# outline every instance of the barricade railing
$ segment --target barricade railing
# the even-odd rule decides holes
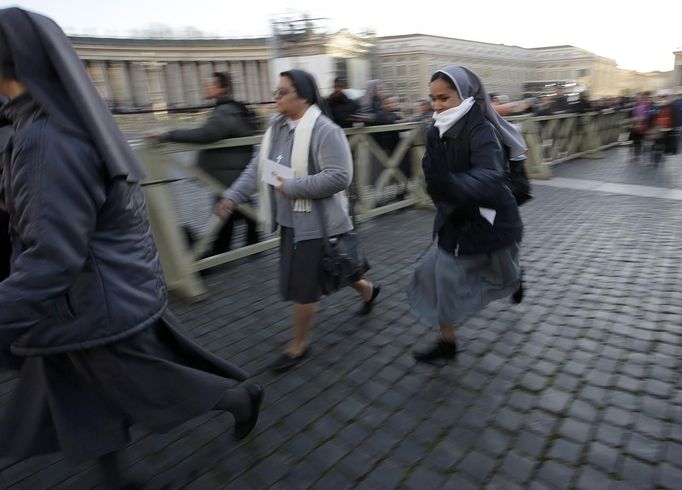
[[[194,165],[186,165],[178,156],[182,153],[210,149],[260,145],[262,135],[250,137],[229,139],[206,145],[170,144],[151,144],[139,139],[132,145],[148,176],[143,184],[152,228],[169,288],[186,299],[197,300],[204,296],[206,289],[199,271],[277,247],[279,242],[277,237],[268,236],[261,242],[212,256],[205,255],[222,223],[217,217],[207,217],[206,231],[193,244],[189,243],[176,213],[175,198],[171,183],[184,179],[196,181],[209,192],[217,195],[226,190],[220,182]],[[412,206],[430,206],[431,202],[426,192],[421,167],[421,159],[423,154],[425,126],[421,123],[403,123],[398,124],[345,129],[354,160],[353,197],[356,220],[362,222],[385,213]],[[528,145],[527,168],[531,178],[550,178],[550,164],[580,157],[601,157],[601,151],[618,143],[618,136],[623,131],[624,111],[608,114],[592,113],[535,117],[517,116],[507,119],[519,127]],[[389,151],[378,143],[374,136],[398,131],[400,137],[396,146]],[[255,219],[257,212],[251,205],[242,205],[239,209],[241,213]],[[185,176],[178,180],[178,170]]]

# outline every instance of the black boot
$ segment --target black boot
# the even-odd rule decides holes
[[[524,286],[523,273],[523,269],[522,267],[520,274],[520,281],[519,286],[516,292],[512,295],[511,299],[513,304],[519,304],[522,302],[524,295]]]
[[[413,354],[414,359],[418,362],[427,363],[437,365],[444,365],[449,361],[455,359],[457,352],[456,341],[448,342],[440,339],[433,347],[425,351],[415,351]]]

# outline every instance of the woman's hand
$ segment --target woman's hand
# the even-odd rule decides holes
[[[285,180],[283,177],[279,176],[277,177],[278,181],[278,185],[274,186],[274,187],[276,191],[281,193],[286,196],[286,191],[285,193],[284,186]]]

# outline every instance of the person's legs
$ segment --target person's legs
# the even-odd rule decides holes
[[[304,304],[294,303],[293,307],[294,319],[294,338],[286,350],[286,354],[292,358],[297,357],[304,353],[308,346],[310,341],[310,331],[314,319],[319,307],[319,302]]]
[[[374,287],[373,283],[363,278],[350,286],[357,291],[365,302],[369,301],[371,300]]]
[[[310,331],[316,314],[319,308],[319,302],[303,304],[299,303],[294,303],[293,308],[294,324],[293,329],[294,337],[285,350],[270,366],[273,371],[277,373],[285,372],[299,364],[307,356],[310,339]]]
[[[376,298],[379,294],[381,290],[381,286],[364,278],[350,285],[352,288],[358,292],[363,300],[363,304],[357,314],[362,316],[367,315],[371,312],[374,306]]]
[[[259,385],[254,383],[250,383],[226,390],[222,397],[216,404],[215,409],[220,410],[229,411],[233,416],[235,420],[234,434],[236,439],[240,440],[247,436],[253,429],[257,422],[263,397],[263,388]]]
[[[259,242],[258,226],[257,222],[242,214],[237,211],[234,212],[239,214],[237,215],[244,220],[246,224],[246,245],[251,245],[255,244]]]
[[[237,212],[235,212],[227,219],[219,231],[212,246],[210,255],[217,255],[229,251],[232,239],[234,224]]]

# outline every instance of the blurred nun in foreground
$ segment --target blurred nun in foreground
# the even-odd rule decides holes
[[[99,457],[109,483],[114,484],[120,473],[115,452],[129,442],[128,427],[135,423],[161,433],[211,409],[230,411],[235,416],[235,437],[244,438],[256,424],[263,392],[257,384],[242,384],[248,374],[205,350],[185,336],[167,306],[167,293],[140,186],[144,174],[64,33],[51,19],[16,8],[0,10],[0,94],[10,99],[2,108],[3,119],[12,125],[14,133],[2,159],[3,198],[8,214],[12,250],[10,274],[0,285],[0,367],[19,369],[18,379],[0,420],[0,456],[21,458],[60,450],[70,464]]]

